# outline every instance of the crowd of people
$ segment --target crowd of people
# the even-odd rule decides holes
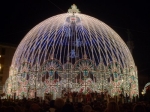
[[[114,96],[114,98],[109,98],[109,100],[106,100],[105,98],[105,94],[100,94],[98,97],[100,98],[92,98],[94,94],[92,96],[92,93],[90,97],[90,95],[85,96],[87,97],[81,101],[73,100],[70,101],[69,94],[65,99],[63,98],[57,98],[54,100],[53,100],[49,97],[47,97],[43,100],[39,99],[41,98],[27,99],[26,98],[20,99],[11,99],[13,98],[5,99],[1,99],[0,102],[0,112],[150,112],[150,102],[143,98],[138,98],[138,99],[131,102],[130,100],[125,100],[127,101],[122,102],[122,100],[116,100]],[[123,98],[122,96],[121,98]],[[91,100],[92,99],[94,100]]]

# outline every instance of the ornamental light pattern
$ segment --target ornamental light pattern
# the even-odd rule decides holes
[[[137,69],[134,62],[133,58],[127,46],[118,34],[111,28],[103,22],[93,17],[84,14],[78,13],[80,12],[74,4],[68,11],[68,12],[51,17],[43,21],[30,30],[23,39],[20,43],[13,57],[11,66],[10,71],[9,77],[6,82],[4,90],[7,95],[12,95],[15,93],[19,98],[26,97],[32,98],[35,97],[35,92],[37,96],[43,97],[45,93],[52,93],[55,98],[61,96],[62,90],[64,89],[67,91],[74,91],[86,93],[96,91],[97,93],[106,91],[112,96],[117,95],[122,93],[127,95],[134,96],[138,95],[138,82]]]

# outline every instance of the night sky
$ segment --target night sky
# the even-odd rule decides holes
[[[150,35],[149,37],[150,29],[150,5],[148,2],[144,2],[144,0],[4,0],[6,1],[1,1],[0,6],[0,18],[1,22],[0,33],[0,43],[6,43],[13,44],[17,46],[28,31],[40,22],[52,16],[63,13],[67,12],[69,8],[70,8],[72,4],[76,4],[79,9],[81,13],[89,15],[94,17],[104,22],[116,31],[122,38],[126,43],[128,39],[127,34],[127,32],[128,28],[131,34],[131,39],[134,43],[133,57],[137,66],[139,74],[140,75],[150,75]]]

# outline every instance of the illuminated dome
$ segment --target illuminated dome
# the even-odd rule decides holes
[[[128,48],[119,35],[112,29],[107,25],[101,21],[93,17],[83,14],[79,13],[79,11],[74,4],[71,9],[68,10],[68,13],[60,14],[49,18],[40,23],[30,30],[20,43],[14,55],[11,66],[10,71],[10,75],[6,82],[5,86],[7,94],[11,95],[13,90],[19,96],[34,97],[34,92],[39,96],[43,96],[43,93],[50,93],[55,94],[55,98],[60,95],[62,90],[69,91],[75,91],[82,92],[86,93],[94,91],[101,92],[108,91],[111,96],[119,94],[122,92],[125,94],[138,95],[138,89],[137,70],[134,61],[130,52]]]

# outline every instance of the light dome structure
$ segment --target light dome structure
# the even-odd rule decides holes
[[[86,93],[91,92],[102,92],[106,91],[112,96],[117,95],[122,93],[132,96],[138,95],[138,82],[137,69],[134,62],[133,58],[128,48],[119,35],[111,28],[103,22],[93,17],[83,14],[79,13],[79,11],[75,5],[72,5],[71,9],[68,10],[68,13],[60,14],[49,18],[40,23],[30,30],[23,39],[20,43],[14,55],[10,69],[10,73],[5,85],[5,93],[8,95],[13,95],[14,93],[21,98],[22,97],[35,97],[35,95],[44,97],[44,93],[52,93],[55,98],[61,96],[62,90],[69,91],[74,91]]]

